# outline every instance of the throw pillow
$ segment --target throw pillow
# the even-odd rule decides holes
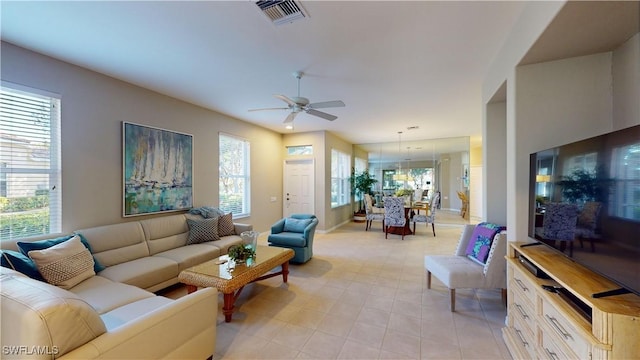
[[[189,233],[187,241],[187,245],[196,244],[220,239],[218,232],[218,218],[206,218],[208,219],[199,220],[187,219],[187,223],[189,227]]]
[[[80,234],[73,234],[62,237],[31,242],[17,242],[17,246],[23,254],[28,256],[28,253],[33,250],[42,250],[61,243],[70,239],[77,235],[80,237],[80,240],[85,247],[92,253],[91,247],[85,237]],[[105,269],[106,267],[102,265],[94,258],[94,268],[95,274]]]
[[[233,223],[232,216],[232,212],[227,214],[219,217],[218,220],[218,234],[220,237],[232,235],[235,235],[235,227]]]
[[[492,243],[493,239],[497,233],[506,229],[505,227],[490,223],[480,223],[475,227],[465,253],[469,258],[483,265],[486,263]]]
[[[284,230],[286,232],[290,232],[303,233],[306,227],[310,224],[312,220],[310,219],[303,219],[287,218],[285,219]]]
[[[95,275],[93,258],[90,252],[82,243],[79,236],[75,236],[68,240],[43,250],[31,250],[28,255],[34,262],[45,280],[49,283],[68,290],[83,281]]]
[[[19,252],[10,250],[2,250],[2,256],[0,260],[0,265],[4,267],[13,269],[31,278],[41,281],[45,281],[34,262],[27,256]]]

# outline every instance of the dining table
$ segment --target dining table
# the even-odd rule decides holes
[[[406,220],[404,228],[404,235],[413,235],[413,231],[411,229],[410,225],[411,219],[415,214],[419,214],[422,209],[427,213],[429,207],[428,203],[421,203],[417,202],[409,205],[405,205],[404,209],[405,215]],[[393,227],[389,229],[389,233],[398,235],[402,235],[402,228],[397,227]]]

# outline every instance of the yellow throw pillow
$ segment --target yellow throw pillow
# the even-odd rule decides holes
[[[68,240],[56,245],[43,250],[32,250],[27,254],[34,262],[45,280],[49,283],[60,287],[64,289],[69,289],[83,281],[95,275],[94,268],[94,261],[92,256],[88,249],[83,245],[78,235],[76,235]]]

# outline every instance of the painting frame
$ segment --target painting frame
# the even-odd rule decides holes
[[[122,121],[122,211],[123,217],[129,217],[187,210],[193,207],[193,135],[155,127]]]

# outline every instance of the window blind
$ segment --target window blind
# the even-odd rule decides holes
[[[226,213],[232,212],[235,217],[240,216],[248,216],[250,212],[250,163],[249,152],[250,146],[249,142],[243,139],[228,135],[220,134],[219,137],[219,208]]]
[[[31,92],[7,87],[3,85],[0,91],[0,239],[13,239],[51,233],[61,232],[61,205],[60,100],[54,97],[41,95],[35,90]]]

